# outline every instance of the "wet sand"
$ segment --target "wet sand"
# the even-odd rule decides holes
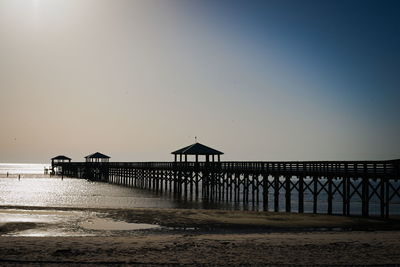
[[[347,265],[396,264],[400,263],[400,232],[314,232],[239,234],[141,234],[136,236],[120,237],[0,237],[0,265],[28,264],[33,265],[73,265],[88,264],[103,265],[140,264],[148,266],[178,265],[187,266],[235,266],[242,265],[247,266],[293,264],[300,265]]]
[[[138,209],[128,210],[99,210],[90,210],[90,212],[100,212],[105,218],[128,222],[149,223],[161,225],[160,229],[152,229],[140,231],[115,231],[107,232],[107,236],[53,236],[41,237],[3,236],[23,230],[16,226],[5,229],[3,223],[0,239],[0,265],[12,266],[16,265],[49,266],[99,265],[186,266],[251,266],[293,264],[300,265],[400,265],[400,233],[398,220],[387,221],[378,219],[367,219],[356,217],[326,216],[322,215],[227,211],[209,210]],[[20,227],[36,227],[30,222],[21,222]],[[55,208],[41,209],[50,214]],[[26,207],[13,208],[17,210],[30,210]],[[74,211],[79,209],[69,209],[69,212]],[[348,229],[360,229],[351,231]],[[105,232],[99,231],[99,235]]]

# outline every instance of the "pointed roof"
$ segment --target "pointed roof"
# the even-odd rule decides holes
[[[97,152],[92,154],[91,154],[85,157],[86,158],[110,158],[110,157],[99,152]]]
[[[224,153],[219,151],[199,143],[195,143],[191,145],[180,149],[173,152],[170,154],[176,154],[195,155],[220,155]]]
[[[72,159],[63,155],[58,155],[60,156],[53,157],[52,160],[70,160]]]

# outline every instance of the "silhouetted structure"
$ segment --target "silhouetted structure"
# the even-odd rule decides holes
[[[95,152],[95,153],[89,155],[85,157],[85,170],[83,176],[87,179],[97,181],[106,181],[108,180],[109,168],[108,166],[110,157],[106,155],[99,152]]]
[[[312,213],[321,213],[350,215],[354,211],[360,211],[362,216],[369,216],[373,202],[381,217],[389,217],[391,204],[400,202],[400,160],[376,161],[313,161],[279,162],[189,162],[185,157],[185,161],[165,162],[77,162],[61,163],[64,175],[119,184],[127,186],[153,190],[157,192],[167,192],[183,198],[200,198],[207,201],[220,202],[222,201],[247,204],[251,203],[254,206],[262,205],[265,211],[270,209],[270,203],[274,212],[283,211],[290,212],[295,209],[302,214],[306,205],[312,205]],[[223,153],[200,144],[195,144],[173,152],[174,155],[188,155],[219,155]],[[334,201],[341,204],[341,209],[333,208]],[[326,205],[326,210],[322,211],[319,205]]]
[[[67,157],[63,155],[58,155],[60,156],[53,157],[51,160],[51,173],[54,174],[58,174],[62,172],[62,167],[58,165],[60,165],[63,163],[71,162],[71,158]]]
[[[95,152],[95,153],[89,155],[85,157],[86,162],[89,163],[96,163],[109,162],[110,157],[99,152]]]
[[[174,175],[177,181],[174,185],[175,186],[174,191],[177,194],[181,194],[182,190],[187,193],[189,185],[190,189],[190,192],[193,192],[193,187],[197,196],[199,193],[199,184],[201,180],[199,173],[195,172],[193,178],[193,183],[188,182],[186,173],[186,169],[188,161],[188,155],[194,155],[195,157],[194,167],[199,169],[199,156],[205,156],[205,164],[207,169],[210,162],[210,155],[213,163],[215,163],[215,154],[217,157],[217,161],[220,162],[220,156],[224,153],[204,145],[197,142],[193,144],[170,153],[174,155],[175,167],[176,171],[175,171]],[[214,183],[217,179],[212,178],[208,172],[203,173],[202,186],[202,192],[203,198],[209,198],[209,194],[213,194],[214,187],[215,189]],[[180,164],[176,165],[178,158],[179,154],[179,158]],[[179,185],[184,184],[183,188]],[[184,156],[184,162],[182,157],[182,156]]]
[[[197,142],[189,146],[182,148],[171,153],[172,154],[174,155],[174,161],[177,162],[177,156],[179,155],[180,162],[182,162],[183,161],[182,157],[184,154],[184,161],[186,162],[188,161],[187,158],[188,155],[194,155],[195,157],[195,162],[199,162],[199,155],[204,155],[205,157],[205,161],[208,162],[210,161],[210,155],[212,158],[212,162],[216,161],[215,160],[214,156],[216,155],[218,158],[218,162],[220,162],[220,156],[224,153],[204,145]]]
[[[71,158],[67,157],[63,155],[58,155],[60,156],[57,156],[51,159],[53,165],[54,162],[55,163],[71,162]]]

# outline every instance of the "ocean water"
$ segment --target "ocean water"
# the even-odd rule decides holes
[[[228,202],[224,201],[216,202],[203,201],[199,199],[191,199],[177,198],[169,193],[157,193],[146,190],[99,182],[93,182],[82,179],[51,177],[44,175],[44,168],[48,168],[49,164],[0,164],[0,206],[21,206],[99,208],[198,208],[215,209],[262,210],[263,206],[261,189],[257,201],[252,201],[251,196],[248,203],[238,202]],[[327,196],[323,191],[318,197],[317,213],[327,213]],[[395,195],[390,205],[390,214],[400,215],[400,196]],[[313,197],[309,192],[305,192],[304,198],[305,212],[311,213],[313,209]],[[361,199],[354,198],[351,204],[351,214],[361,214]],[[370,214],[379,214],[380,202],[373,197],[370,204]],[[342,203],[340,198],[333,200],[333,213],[342,214]],[[292,211],[296,212],[298,205],[296,192],[293,192],[291,201]],[[280,194],[280,211],[285,211],[285,195],[283,190]],[[273,193],[270,190],[268,207],[271,212],[274,208]],[[5,178],[7,171],[12,178]],[[400,187],[400,180],[393,186]],[[21,174],[21,179],[16,178]]]
[[[83,179],[51,177],[44,175],[44,167],[48,168],[50,164],[0,164],[0,206],[23,206],[46,207],[67,207],[90,208],[228,208],[223,204],[215,204],[211,205],[198,201],[183,201],[166,194],[157,194],[148,190],[131,188],[105,183],[88,181]],[[5,178],[8,171],[11,178]],[[21,174],[20,179],[18,179],[18,174]]]
[[[44,174],[44,169],[50,167],[50,164],[28,164],[8,163],[0,163],[0,174],[8,174],[6,173],[13,174]]]

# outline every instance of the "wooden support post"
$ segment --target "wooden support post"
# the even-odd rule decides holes
[[[346,215],[346,190],[347,188],[346,183],[346,179],[343,177],[341,177],[342,181],[342,215]]]
[[[384,178],[380,178],[380,215],[383,219],[385,216],[385,185]]]
[[[164,191],[163,186],[164,175],[164,171],[163,170],[159,170],[158,172],[159,184],[159,192],[162,193]]]
[[[238,174],[236,173],[232,174],[234,175],[234,201],[237,202],[238,202],[238,193],[239,191],[238,186],[239,188],[238,181],[238,176],[237,178]]]
[[[313,213],[316,214],[317,212],[318,193],[318,178],[317,176],[313,176]]]
[[[172,180],[175,179],[175,172],[177,171],[173,170],[175,171],[170,171],[169,174],[169,181],[168,179],[169,185],[169,192],[170,194],[172,193],[172,189],[173,183],[172,185]]]
[[[350,194],[351,196],[350,187],[350,183],[352,182],[350,177],[347,177],[346,180],[346,214],[347,216],[350,215],[350,203],[351,199]]]
[[[279,212],[279,189],[280,185],[279,180],[279,175],[275,175],[274,178],[274,210],[275,212]]]
[[[184,191],[184,197],[187,198],[188,190],[188,172],[187,170],[183,172],[182,181],[183,181]],[[186,159],[186,154],[185,156],[185,161]]]
[[[193,182],[194,184],[193,178],[194,180],[194,173],[193,171],[189,171],[189,175],[190,189],[190,198],[194,197],[193,196],[193,189],[194,185]]]
[[[255,177],[257,178],[254,181],[253,186],[255,186],[256,199],[257,205],[257,207],[260,201],[259,196],[260,191],[259,193],[259,185],[261,184],[259,179],[260,177],[259,173],[258,175],[257,173]]]
[[[226,189],[225,194],[226,197],[225,200],[227,203],[229,200],[229,191],[231,182],[231,178],[229,173],[226,173],[226,181],[225,179],[226,183],[225,188]]]
[[[367,177],[363,177],[365,178],[362,178],[362,216],[367,217],[368,217],[369,213],[369,180]]]
[[[219,201],[223,200],[224,198],[224,192],[225,194],[224,185],[225,177],[224,172],[223,174],[221,170],[219,170],[218,173],[219,192]]]
[[[129,171],[130,183],[130,187],[133,187],[134,186],[133,181],[134,183],[134,173],[132,168],[130,168]]]
[[[328,214],[331,215],[332,213],[333,194],[332,188],[333,184],[332,185],[333,181],[333,178],[330,176],[327,177],[328,181]]]
[[[285,176],[285,206],[286,212],[291,212],[291,185],[290,176]]]
[[[125,177],[124,181],[124,185],[127,186],[128,184],[128,170],[126,167],[124,170]]]
[[[231,172],[229,175],[229,200],[232,201],[233,199],[233,175]]]
[[[133,174],[133,170],[131,167],[129,170],[129,186],[132,187],[133,187],[133,178],[134,180]]]
[[[265,173],[263,175],[263,182],[262,180],[263,186],[263,209],[264,211],[268,211],[268,180],[268,175],[269,174]]]
[[[304,178],[303,176],[299,176],[299,181],[298,188],[299,186],[298,197],[298,212],[300,213],[304,213]]]
[[[194,180],[195,184],[195,194],[197,200],[199,196],[199,176],[200,178],[199,170],[196,169],[195,172],[195,182]]]
[[[249,195],[249,176],[246,172],[246,174],[244,174],[244,184],[243,201],[244,203],[248,203]]]
[[[389,185],[390,181],[389,179],[385,179],[385,218],[389,218],[390,199],[390,193],[389,189],[390,189]]]

